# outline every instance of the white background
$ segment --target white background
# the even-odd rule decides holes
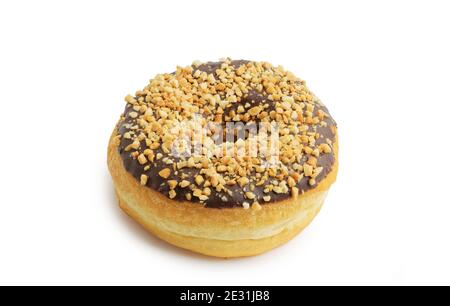
[[[0,284],[121,285],[310,285],[321,284],[354,285],[450,284],[450,221],[449,180],[450,40],[450,5],[445,1],[167,1],[0,1],[0,147]],[[120,211],[115,200],[106,164],[107,139],[125,105],[124,96],[141,88],[157,73],[174,71],[176,65],[188,65],[194,60],[214,60],[227,57],[269,61],[282,65],[304,79],[327,106],[338,123],[340,138],[340,172],[321,213],[304,233],[282,247],[258,257],[232,260],[211,259],[174,248],[149,235]]]

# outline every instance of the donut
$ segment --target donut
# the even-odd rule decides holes
[[[173,245],[205,255],[225,258],[251,256],[266,252],[288,241],[302,231],[314,218],[320,210],[330,187],[336,180],[338,168],[338,143],[337,126],[326,107],[308,88],[305,82],[280,66],[274,66],[269,63],[225,58],[215,62],[196,62],[186,67],[177,67],[175,72],[156,75],[143,89],[125,97],[125,108],[109,139],[107,162],[120,208],[152,234]]]

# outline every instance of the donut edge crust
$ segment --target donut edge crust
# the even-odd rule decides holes
[[[263,253],[281,245],[290,240],[308,226],[320,210],[330,187],[336,179],[338,168],[338,140],[337,133],[333,146],[335,161],[329,174],[313,189],[308,191],[296,199],[292,198],[285,200],[261,205],[260,210],[237,208],[205,208],[201,204],[184,201],[175,201],[152,189],[141,185],[124,167],[118,149],[119,141],[116,128],[112,134],[109,142],[107,162],[113,181],[120,208],[128,215],[140,224],[148,231],[159,238],[175,246],[205,255],[224,258],[241,257],[257,255]]]

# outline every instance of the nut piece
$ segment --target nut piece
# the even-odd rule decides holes
[[[140,178],[140,183],[143,187],[144,186],[146,185],[148,180],[148,176],[144,174],[142,174]]]
[[[323,171],[323,167],[318,167],[314,169],[313,173],[312,178],[315,178],[313,179],[317,178],[318,175]]]
[[[216,176],[212,176],[210,179],[210,182],[213,187],[216,187],[218,184],[219,183],[217,178]]]
[[[200,195],[199,198],[200,201],[204,201],[208,200],[208,196],[204,195]]]
[[[249,179],[246,177],[242,177],[238,179],[238,182],[241,187],[243,187],[249,183]]]
[[[294,101],[293,97],[289,96],[283,96],[282,99],[282,101],[290,104],[294,103]]]
[[[131,104],[133,104],[137,103],[136,99],[130,95],[128,95],[125,97],[125,101]]]
[[[225,172],[227,171],[227,167],[223,165],[219,165],[217,168],[217,172]]]
[[[282,188],[278,186],[274,186],[276,187],[273,187],[273,191],[278,194],[282,194],[283,192]]]
[[[246,192],[245,195],[248,199],[253,200],[251,199],[255,199],[256,196],[255,195],[253,192]]]
[[[197,175],[195,178],[195,181],[197,185],[201,185],[204,181],[204,179],[201,175]]]
[[[202,190],[198,189],[196,189],[193,191],[193,195],[196,197],[200,197],[202,194]]]
[[[330,146],[328,144],[324,143],[319,146],[319,150],[324,153],[331,153],[331,151],[332,151]]]
[[[311,177],[313,173],[313,167],[311,165],[307,164],[306,163],[303,167],[304,171],[304,175],[307,176]]]
[[[178,184],[179,183],[175,180],[169,180],[168,183],[170,189],[175,189]]]
[[[252,116],[257,116],[262,110],[260,106],[256,106],[252,108],[247,112]]]
[[[313,166],[311,167],[316,167],[317,163],[317,158],[313,156],[310,156],[307,162],[307,164]]]
[[[170,176],[171,172],[172,171],[168,168],[166,168],[164,169],[159,172],[159,176],[161,176],[161,177],[166,179]]]
[[[204,195],[209,196],[211,195],[211,189],[207,187],[205,188],[204,188],[202,192],[203,192]]]
[[[138,162],[142,165],[146,164],[148,162],[147,159],[144,154],[140,154],[138,157]]]
[[[185,188],[189,186],[190,184],[190,182],[186,180],[184,180],[178,185],[182,188]]]
[[[289,177],[287,182],[289,187],[294,187],[296,184],[296,182],[294,178],[290,176],[291,177]]]
[[[134,143],[132,143],[125,148],[125,151],[128,151],[132,149],[138,149],[140,145],[140,143],[138,139],[136,139],[132,142]]]
[[[136,112],[131,112],[130,111],[129,116],[134,119],[138,117],[138,113]]]
[[[177,194],[176,194],[175,190],[170,190],[169,193],[169,198],[171,199],[175,198]]]

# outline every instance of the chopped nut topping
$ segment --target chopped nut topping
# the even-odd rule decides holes
[[[225,183],[229,186],[233,186],[236,185],[236,181],[234,180],[230,180]]]
[[[307,162],[307,163],[313,167],[315,167],[317,164],[317,158],[313,156],[310,156]]]
[[[311,165],[307,164],[306,163],[303,167],[305,177],[306,176],[310,176],[308,177],[312,176],[313,172],[313,167]]]
[[[318,167],[314,169],[312,176],[312,178],[316,178],[323,170],[323,167]]]
[[[171,172],[172,171],[168,168],[166,168],[164,169],[159,172],[159,176],[160,176],[166,179],[170,176]]]
[[[243,187],[249,183],[249,179],[246,177],[242,177],[238,179],[238,182],[241,187]]]
[[[190,182],[186,180],[184,180],[178,185],[182,188],[185,188],[189,186],[190,184]]]
[[[294,178],[290,176],[288,179],[288,186],[290,187],[294,187],[296,184],[296,182]]]
[[[283,191],[281,187],[277,186],[275,186],[274,188],[273,186],[273,191],[278,194],[284,193],[283,192]]]
[[[207,196],[211,195],[211,189],[207,187],[203,189],[203,194]]]
[[[255,195],[253,192],[246,192],[245,195],[247,198],[253,200],[251,199],[255,199],[256,196]]]
[[[202,190],[198,189],[194,189],[193,194],[195,197],[200,197],[202,194]]]
[[[113,139],[120,147],[121,157],[130,159],[132,164],[129,171],[146,186],[149,177],[154,177],[160,185],[169,198],[184,197],[188,200],[204,203],[206,207],[218,204],[228,207],[238,204],[245,208],[260,209],[262,204],[290,197],[295,198],[317,185],[329,172],[334,161],[333,148],[336,132],[336,125],[318,98],[313,95],[304,82],[282,68],[263,62],[233,61],[225,59],[217,63],[206,63],[196,62],[187,67],[178,67],[174,73],[157,75],[145,88],[136,92],[135,96],[126,95],[127,108],[119,123],[120,133]],[[279,153],[273,162],[271,154],[265,152],[259,143],[257,156],[248,154],[255,136],[246,131],[243,139],[239,129],[235,131],[236,140],[232,143],[227,140],[222,144],[215,142],[214,131],[208,132],[198,140],[192,139],[196,146],[201,145],[201,150],[182,158],[172,153],[175,144],[183,150],[178,138],[183,132],[194,133],[193,126],[181,126],[185,122],[192,122],[194,117],[199,118],[201,128],[205,129],[210,122],[224,128],[228,122],[242,123],[246,126],[255,123],[269,126],[277,124],[279,141],[276,145]],[[241,195],[253,205],[241,199],[237,194]]]
[[[256,106],[252,108],[248,111],[251,116],[257,116],[261,111],[262,110],[261,107],[257,106]]]
[[[282,99],[282,101],[289,104],[289,107],[287,108],[290,108],[290,105],[294,103],[294,98],[293,98],[290,96],[283,96]]]
[[[138,157],[138,160],[141,165],[143,165],[147,163],[148,162],[147,159],[144,154],[140,154]]]
[[[142,174],[140,178],[140,183],[143,187],[144,186],[146,185],[148,180],[148,176],[144,174]]]
[[[303,177],[303,174],[300,174],[296,172],[292,174],[292,177],[295,181],[296,182],[298,183]],[[303,169],[303,168],[304,167],[300,168]],[[290,187],[292,187],[291,185]]]
[[[218,184],[218,180],[216,176],[212,176],[210,179],[210,182],[213,187],[216,187]]]
[[[195,177],[195,181],[197,185],[201,185],[204,181],[204,178],[200,175],[199,175]]]
[[[208,196],[204,195],[200,195],[199,198],[200,201],[204,201],[208,200]]]
[[[128,94],[125,98],[125,101],[133,105],[133,104],[137,103],[136,99],[133,97],[129,95]]]
[[[175,189],[178,184],[179,183],[175,180],[170,180],[166,183],[168,183],[170,189]]]
[[[319,150],[324,153],[330,153],[332,152],[331,148],[328,144],[324,143],[319,146]]]
[[[160,147],[160,144],[156,142],[155,142],[150,145],[150,149],[156,150],[157,149]]]
[[[125,148],[125,151],[128,151],[132,149],[138,149],[140,145],[140,143],[138,139],[136,139],[132,142],[134,143],[132,143]]]
[[[319,157],[320,156],[320,152],[319,149],[314,149],[312,152],[312,153],[315,157]]]
[[[227,167],[223,165],[221,165],[217,167],[217,172],[226,172],[227,171]]]
[[[172,190],[169,191],[169,198],[171,199],[175,198],[177,194],[176,195],[176,191],[172,189]]]

